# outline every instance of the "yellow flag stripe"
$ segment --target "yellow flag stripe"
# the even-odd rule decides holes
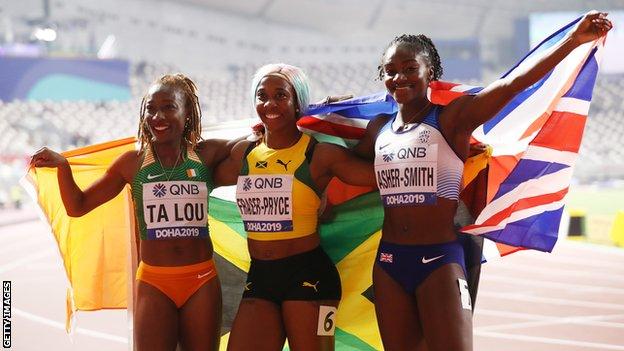
[[[346,332],[354,335],[376,349],[382,349],[380,336],[377,325],[374,321],[376,321],[374,306],[362,293],[372,285],[372,268],[375,260],[377,248],[381,235],[381,231],[377,231],[339,262],[338,261],[337,267],[340,273],[343,289],[343,294],[337,315],[336,326]]]
[[[248,252],[246,240],[224,223],[217,220],[210,216],[209,217],[209,223],[210,233],[214,248],[214,251],[245,272],[249,271],[250,257]]]

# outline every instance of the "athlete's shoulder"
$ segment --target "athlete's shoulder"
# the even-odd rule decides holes
[[[326,163],[326,164],[336,162],[342,159],[350,154],[350,150],[343,146],[331,143],[323,142],[319,142],[315,147],[314,156],[312,160],[317,162]]]
[[[109,172],[118,174],[122,176],[127,183],[131,182],[140,167],[140,162],[143,157],[143,152],[139,150],[131,150],[125,152],[118,157],[113,163],[109,169]]]
[[[231,158],[238,159],[242,158],[246,155],[248,150],[251,148],[260,144],[260,141],[253,141],[245,139],[236,142],[232,147],[231,154],[230,152]]]
[[[120,155],[116,160],[113,165],[118,164],[123,166],[124,167],[133,166],[137,164],[140,159],[144,156],[144,151],[136,150],[129,150]]]
[[[394,114],[380,114],[371,120],[367,126],[367,129],[375,130],[379,130],[380,129],[391,120],[394,116]]]

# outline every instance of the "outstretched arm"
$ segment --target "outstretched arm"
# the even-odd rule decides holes
[[[568,34],[567,38],[551,49],[549,53],[533,64],[527,67],[515,77],[505,77],[494,82],[475,95],[462,97],[449,104],[446,110],[450,112],[447,122],[453,124],[461,130],[470,133],[479,126],[493,117],[516,95],[535,83],[551,70],[578,46],[604,36],[612,27],[611,22],[606,18],[607,14],[599,12],[589,12],[579,22],[576,28]]]
[[[60,154],[44,147],[35,153],[31,158],[30,165],[36,167],[48,167],[57,168],[57,176],[61,197],[65,208],[68,215],[72,217],[79,217],[89,212],[100,205],[110,200],[121,192],[128,180],[124,175],[128,168],[137,165],[137,151],[131,151],[127,152],[118,158],[105,173],[103,176],[83,191],[79,188],[74,179],[68,161]]]
[[[350,150],[338,145],[326,143],[319,143],[316,148],[311,166],[311,172],[316,184],[323,191],[333,176],[337,177],[342,181],[351,185],[368,186],[376,186],[376,181],[372,162],[361,158],[357,156]]]

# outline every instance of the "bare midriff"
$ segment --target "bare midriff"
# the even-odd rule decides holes
[[[447,199],[438,197],[436,206],[417,206],[391,207],[385,208],[384,215],[384,220],[382,232],[382,240],[389,242],[400,244],[415,244],[424,245],[448,242],[456,240],[457,236],[455,231],[453,219],[457,208],[457,201]]]
[[[178,266],[189,265],[205,261],[211,259],[213,254],[213,248],[209,237],[207,238],[179,238],[167,240],[141,240],[140,246],[140,254],[141,260],[147,264],[155,266]]]
[[[292,239],[264,241],[258,240],[248,239],[248,247],[251,258],[262,260],[273,260],[287,257],[313,250],[320,245],[320,238],[317,232],[312,233],[312,234],[302,237]]]

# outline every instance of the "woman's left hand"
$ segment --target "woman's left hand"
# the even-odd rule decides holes
[[[572,32],[571,37],[576,41],[578,45],[595,40],[605,35],[612,27],[612,23],[607,17],[607,13],[603,12],[598,12],[592,11],[585,14],[578,24],[576,29]]]
[[[353,94],[346,94],[344,95],[328,96],[322,100],[314,104],[318,105],[327,104],[343,101],[346,100],[353,98]]]

